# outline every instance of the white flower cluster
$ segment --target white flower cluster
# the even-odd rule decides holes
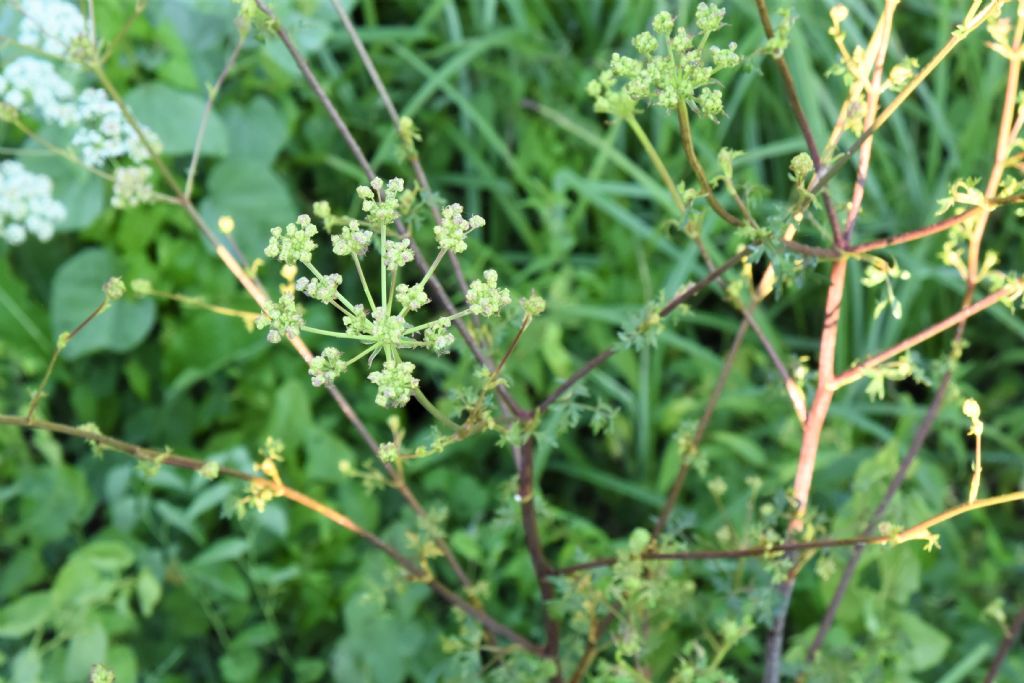
[[[18,29],[18,42],[23,45],[35,48],[53,56],[62,57],[69,52],[75,39],[85,34],[85,22],[81,13],[75,5],[59,0],[21,0],[19,7],[23,17]]]
[[[66,219],[66,211],[64,205],[53,198],[53,183],[47,176],[30,172],[20,162],[8,160],[0,162],[0,238],[13,245],[22,244],[30,233],[41,241],[47,241],[54,235],[56,224]]]
[[[442,210],[442,224],[433,227],[438,252],[424,275],[413,283],[401,282],[401,270],[416,258],[410,238],[392,239],[388,236],[401,213],[404,181],[396,178],[387,182],[375,177],[369,185],[356,188],[363,216],[360,220],[334,214],[326,200],[314,203],[313,214],[332,235],[333,253],[351,259],[359,285],[350,287],[365,297],[365,303],[354,303],[339,290],[344,280],[339,273],[321,274],[312,263],[318,230],[308,215],[300,215],[294,223],[272,229],[265,255],[291,267],[301,262],[314,276],[297,278],[294,289],[340,312],[344,332],[306,328],[292,294],[287,292],[278,302],[270,304],[257,321],[257,328],[270,328],[268,338],[272,343],[304,331],[356,342],[364,346],[362,351],[346,361],[339,350],[331,346],[310,362],[310,376],[317,387],[331,381],[361,358],[368,357],[371,364],[379,354],[384,359],[381,369],[367,373],[368,380],[377,386],[377,404],[391,408],[404,407],[413,396],[424,402],[415,373],[416,366],[401,356],[408,349],[424,349],[439,355],[447,354],[456,339],[451,332],[452,322],[466,315],[494,316],[512,300],[508,289],[498,286],[498,274],[491,269],[469,286],[465,310],[417,325],[408,321],[407,316],[422,309],[431,301],[424,288],[447,253],[461,253],[467,248],[466,235],[486,224],[480,216],[463,217],[463,206],[453,203]],[[368,267],[379,268],[380,287],[375,295],[369,283],[375,280],[363,270]],[[366,257],[372,246],[380,256],[379,267]]]
[[[0,74],[0,101],[14,111],[6,115],[33,119],[71,131],[70,145],[85,166],[98,169],[112,162],[128,162],[136,167],[149,159],[148,145],[159,151],[160,145],[156,133],[141,125],[144,140],[128,122],[118,104],[102,89],[88,88],[80,91],[49,61],[37,56],[21,55],[7,63]],[[63,0],[25,0],[18,5],[23,17],[18,26],[18,42],[62,60],[61,65],[73,65],[67,53],[87,39],[84,19],[76,6]],[[116,209],[151,202],[155,195],[148,176],[135,169],[126,177],[116,168],[115,175],[125,182],[130,178],[136,189],[130,199],[116,187],[111,202]]]

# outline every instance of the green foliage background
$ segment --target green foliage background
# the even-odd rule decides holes
[[[279,501],[239,522],[227,514],[241,487],[164,468],[150,478],[118,453],[95,458],[83,443],[0,428],[0,654],[8,681],[81,681],[99,659],[117,671],[119,681],[476,681],[473,665],[441,652],[440,642],[462,623],[422,585],[404,585],[388,558],[304,510]],[[494,266],[516,293],[545,295],[548,312],[530,328],[511,365],[512,393],[534,402],[609,342],[646,301],[705,275],[695,246],[670,224],[671,203],[626,130],[593,114],[583,86],[660,8],[690,16],[694,2],[363,0],[355,13],[363,36],[401,112],[413,117],[425,136],[419,150],[436,191],[489,220],[464,266],[470,274]],[[332,504],[398,545],[418,523],[394,492],[372,492],[338,473],[340,458],[359,464],[369,455],[325,393],[310,386],[301,359],[234,320],[176,302],[128,299],[74,340],[60,361],[43,409],[49,418],[73,424],[93,422],[106,434],[246,468],[267,434],[286,442],[285,482]],[[542,530],[555,565],[612,553],[632,528],[650,524],[680,463],[673,435],[700,416],[740,317],[714,294],[704,296],[648,350],[620,353],[587,380],[587,391],[544,421],[538,455]],[[942,526],[942,551],[926,555],[916,544],[866,551],[814,680],[977,681],[1002,637],[998,624],[982,612],[996,599],[1016,611],[1024,600],[1024,519],[1019,505],[979,512]],[[164,206],[116,212],[106,206],[109,188],[49,157],[25,156],[26,166],[53,175],[71,217],[53,242],[0,248],[0,409],[23,413],[59,333],[77,324],[100,300],[99,287],[109,274],[149,279],[156,288],[251,311],[252,303],[202,242],[182,211]],[[250,42],[216,104],[200,166],[198,207],[209,221],[230,214],[243,252],[258,256],[271,226],[289,221],[319,198],[345,208],[363,176],[278,41]],[[859,236],[862,240],[929,223],[952,178],[988,174],[1005,68],[975,35],[938,70],[878,137]],[[969,350],[933,434],[886,519],[910,524],[965,498],[971,467],[961,398],[978,396],[986,418],[984,492],[1006,492],[1024,483],[1023,323],[999,306],[968,325]],[[743,545],[749,500],[745,477],[763,478],[762,499],[779,501],[791,483],[801,433],[768,358],[754,340],[742,347],[703,449],[709,473],[686,484],[677,521],[698,547],[721,547],[715,531],[730,523],[740,534],[724,546]],[[541,637],[536,585],[518,521],[509,451],[484,434],[412,467],[411,483],[447,527],[453,548],[492,586],[489,611],[531,636]],[[187,162],[202,104],[232,45],[234,3],[153,0],[108,66],[138,117],[158,133],[179,172]],[[885,400],[869,402],[861,383],[839,393],[822,443],[812,500],[834,537],[860,534],[924,413],[931,391],[908,382],[889,387]],[[725,85],[727,117],[721,125],[697,124],[698,153],[709,163],[722,145],[746,150],[736,176],[771,189],[753,207],[768,216],[788,197],[787,163],[803,146],[772,65],[756,60]],[[406,175],[395,133],[327,3],[297,0],[275,6],[383,176]],[[877,291],[848,290],[837,364],[842,368],[955,311],[962,292],[958,277],[936,261],[938,236],[892,251],[913,277],[898,287],[905,317],[871,319]],[[822,75],[835,59],[825,8],[803,0],[787,55],[817,140],[824,140],[845,90]],[[664,672],[682,642],[703,636],[701,625],[744,612],[771,593],[734,591],[736,562],[681,566],[698,584],[655,667]],[[822,265],[785,296],[762,307],[757,318],[789,358],[816,352],[826,278]],[[899,9],[893,55],[931,56],[964,9],[954,0],[905,0]],[[790,617],[791,657],[806,647],[838,580],[801,574]],[[1010,268],[1021,258],[1020,225],[1004,211],[995,215],[986,241]],[[763,42],[752,3],[730,3],[728,35],[748,54]],[[426,394],[441,397],[474,381],[471,358],[430,368]],[[673,171],[687,168],[673,119],[651,112],[644,122]],[[370,386],[354,371],[338,383],[378,435],[388,433]],[[731,652],[727,665],[742,681],[758,678],[762,645],[752,636]],[[128,17],[131,2],[97,2],[100,35],[113,36]],[[586,429],[594,405],[621,409],[599,436]],[[429,417],[409,409],[410,440],[429,438]],[[1002,668],[1005,681],[1024,680],[1024,655],[1017,651]],[[948,335],[920,348],[926,360],[947,354]],[[494,327],[494,348],[505,348],[517,320]],[[717,475],[730,487],[719,505],[704,484]],[[872,19],[879,3],[852,1],[853,18]],[[14,130],[0,129],[0,144],[22,145]],[[848,552],[826,553],[842,568]]]

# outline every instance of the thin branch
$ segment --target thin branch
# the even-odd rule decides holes
[[[902,89],[876,119],[874,125],[865,129],[862,135],[844,152],[827,167],[819,170],[808,190],[814,193],[824,188],[827,184],[850,159],[859,147],[875,134],[955,48],[975,30],[986,23],[989,16],[1004,5],[1006,0],[993,0],[987,6],[955,31],[947,42],[933,57]],[[765,0],[757,0],[760,6]]]
[[[799,101],[794,79],[783,54],[772,55],[782,77],[785,93],[791,111],[796,119],[815,167],[816,174],[821,170],[822,160],[806,117]],[[826,189],[823,193],[824,203],[836,246],[843,247],[842,236],[837,215],[829,194]],[[773,38],[775,34],[767,7],[766,0],[756,0],[759,17],[765,35],[769,40]]]
[[[553,571],[544,553],[537,520],[533,484],[534,486],[533,455],[534,441],[530,438],[522,447],[521,459],[523,466],[519,475],[518,492],[526,544],[534,571],[537,578],[543,602],[542,606],[544,627],[547,640],[544,650],[546,655],[557,660],[559,649],[559,623],[549,612],[549,604],[555,597],[555,592],[549,578]]]
[[[306,61],[277,17],[270,9],[263,0],[255,0],[256,5],[270,18],[274,21],[275,31],[316,96],[318,100],[328,113],[330,119],[343,138],[358,164],[368,179],[372,179],[376,174],[359,144]],[[475,358],[489,370],[494,371],[494,361],[486,355],[466,325],[464,320],[456,318],[453,322]],[[416,262],[424,274],[428,273],[430,266],[417,243],[401,220],[397,220],[395,225],[400,235],[409,238]],[[449,315],[454,315],[456,311],[455,307],[437,276],[433,275],[429,280],[432,293]],[[496,391],[502,400],[501,407],[506,407],[521,420],[529,419],[530,413],[521,407],[504,387],[498,387]]]
[[[690,448],[691,452],[695,454],[703,439],[713,413],[721,396],[735,359],[750,325],[745,317],[738,328],[720,371],[694,434]],[[659,537],[664,530],[669,516],[676,505],[694,458],[685,453],[681,465],[659,514],[653,533],[654,537]]]
[[[727,210],[720,204],[714,194],[704,169],[696,153],[693,141],[687,106],[686,102],[680,101],[677,107],[677,115],[681,140],[689,163],[702,189],[706,195],[711,208],[722,218],[733,226],[743,225],[744,221]]]
[[[933,426],[952,377],[951,371],[947,371],[944,375],[921,423],[915,432],[907,452],[902,459],[896,473],[890,482],[884,495],[873,513],[864,533],[865,536],[872,535],[908,474],[910,466],[921,450]],[[854,547],[835,592],[817,631],[815,638],[806,655],[806,661],[812,662],[816,653],[823,645],[824,639],[834,622],[840,604],[848,588],[866,546],[861,544]]]
[[[183,192],[185,196],[192,197],[195,177],[207,126],[211,116],[214,102],[230,72],[234,67],[246,39],[246,33],[240,31],[238,39],[221,72],[210,89],[201,118],[186,176],[185,186]]]
[[[1021,633],[1024,628],[1024,605],[1016,615],[1012,623],[1009,631],[1003,639],[986,675],[985,683],[995,683],[997,675],[1010,650],[1021,636]]]
[[[659,315],[663,318],[680,305],[691,299],[706,288],[724,273],[738,263],[747,255],[748,251],[744,249],[733,256],[698,282],[690,286],[675,297],[659,311]],[[543,413],[565,393],[592,371],[622,348],[618,345],[613,345],[588,361],[560,385],[546,398],[537,406],[537,412]]]
[[[830,392],[858,380],[869,370],[892,358],[949,329],[1007,298],[1020,296],[1020,287],[1007,286],[960,310],[956,313],[936,323],[856,365],[828,381],[826,385]]]
[[[38,404],[43,395],[59,356],[68,343],[84,328],[109,307],[110,301],[106,294],[104,294],[103,301],[83,320],[71,331],[61,336],[54,348],[44,375],[32,397],[27,412],[26,419],[31,423]]]
[[[218,474],[269,487],[283,497],[315,513],[357,535],[384,552],[405,569],[414,580],[423,580],[442,598],[481,622],[484,627],[497,636],[501,636],[535,654],[542,654],[541,647],[498,621],[486,612],[468,602],[435,579],[428,576],[423,569],[381,538],[361,526],[349,517],[297,490],[264,478],[226,467],[218,467]],[[208,465],[207,461],[144,447],[112,437],[65,424],[41,420],[34,421],[14,415],[0,415],[0,424],[59,433],[103,445],[141,460],[190,470],[198,472]]]
[[[894,13],[899,0],[886,0],[884,11],[878,23],[876,33],[872,40],[876,42],[876,53],[873,68],[872,79],[866,95],[866,113],[864,125],[869,128],[873,125],[878,111],[885,58],[887,52]],[[857,171],[843,236],[843,243],[848,244],[861,209],[865,193],[866,180],[870,166],[874,136],[865,141],[861,150]]]
[[[400,134],[400,117],[388,90],[380,76],[370,55],[342,3],[337,0],[330,0],[357,52],[391,120],[396,133]],[[408,160],[418,182],[425,192],[427,203],[435,223],[440,224],[442,219],[436,199],[418,155],[410,153]],[[468,285],[458,259],[454,253],[448,252],[448,259],[460,288],[464,294],[468,291]]]
[[[645,561],[735,559],[753,557],[776,558],[788,553],[829,548],[863,545],[896,545],[912,541],[923,541],[934,545],[937,537],[930,529],[947,521],[976,510],[1024,501],[1024,489],[960,504],[930,517],[904,530],[891,535],[859,536],[835,539],[822,539],[727,550],[705,550],[666,552],[645,552],[638,558]],[[561,576],[580,571],[610,566],[618,562],[619,558],[607,557],[564,567],[554,571]]]

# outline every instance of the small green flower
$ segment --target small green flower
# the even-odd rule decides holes
[[[395,295],[397,300],[402,306],[410,311],[417,311],[425,305],[430,302],[430,298],[425,292],[422,284],[418,284],[411,286],[405,284],[401,284],[397,286]]]
[[[267,257],[274,258],[287,265],[293,265],[297,262],[308,263],[312,260],[312,254],[316,247],[313,237],[319,232],[308,215],[302,214],[297,218],[295,223],[288,224],[283,230],[280,226],[272,228],[270,241],[264,252]]]
[[[342,353],[334,347],[327,347],[321,354],[314,357],[309,364],[309,373],[312,379],[312,384],[319,387],[334,381],[336,377],[347,369],[347,364],[342,358]]]
[[[790,174],[790,178],[794,183],[802,184],[807,176],[814,172],[814,164],[810,155],[805,152],[801,152],[792,158],[789,165]]]
[[[455,340],[454,336],[449,330],[451,326],[451,321],[446,318],[442,318],[431,323],[423,332],[423,340],[429,350],[438,355],[444,355],[449,353],[451,347]]]
[[[650,32],[644,31],[633,38],[632,43],[634,47],[640,55],[647,57],[651,56],[656,50],[658,46],[658,41]]]
[[[388,408],[400,408],[405,406],[410,399],[412,394],[419,386],[419,381],[413,374],[415,367],[412,363],[395,360],[385,360],[382,370],[373,372],[368,375],[369,382],[377,385],[378,389],[375,401],[378,405]]]
[[[356,193],[362,201],[361,209],[366,215],[367,222],[374,228],[378,228],[394,223],[399,216],[399,196],[404,190],[404,180],[397,178],[390,179],[386,186],[381,178],[375,177],[368,186],[357,186]]]
[[[126,292],[126,286],[122,278],[114,276],[108,279],[102,288],[106,299],[110,301],[115,301],[121,299]]]
[[[384,257],[385,267],[390,271],[396,271],[404,265],[412,261],[414,258],[409,239],[404,239],[399,241],[387,240],[384,245]]]
[[[702,33],[709,34],[718,30],[722,27],[726,11],[724,8],[720,8],[716,5],[703,2],[698,4],[695,13],[695,19],[698,30]]]
[[[332,273],[322,278],[316,277],[312,279],[305,277],[301,277],[296,280],[295,285],[296,290],[302,292],[311,298],[328,305],[335,301],[339,298],[338,289],[342,282],[342,276],[336,273]]]
[[[340,234],[332,235],[332,249],[334,253],[343,256],[351,255],[360,258],[364,256],[372,241],[374,235],[371,231],[360,228],[358,221],[352,220],[346,225],[342,227]]]
[[[349,334],[364,335],[369,335],[372,331],[372,326],[366,313],[365,307],[361,304],[354,306],[351,314],[344,315],[342,319],[343,324]]]
[[[152,183],[153,170],[147,166],[137,167],[119,167],[114,172],[113,191],[110,203],[113,208],[120,209],[132,208],[153,203],[156,195]]]
[[[256,318],[255,323],[257,329],[271,328],[267,336],[268,341],[272,343],[280,343],[283,334],[289,338],[293,338],[298,335],[304,323],[300,309],[295,302],[294,295],[289,292],[281,296],[278,302],[268,304],[267,309]]]
[[[465,251],[467,247],[466,237],[472,230],[482,228],[485,224],[485,220],[476,214],[467,220],[463,216],[464,207],[460,204],[454,203],[443,207],[442,212],[442,223],[434,227],[434,234],[440,248],[457,254]]]
[[[369,333],[379,344],[397,346],[401,345],[408,324],[403,317],[396,315],[388,316],[382,308],[378,307],[373,313],[373,320]]]
[[[490,317],[500,312],[501,308],[510,303],[511,297],[508,288],[499,288],[497,284],[498,280],[498,273],[492,269],[488,269],[483,274],[483,279],[473,281],[470,285],[466,300],[472,313],[486,317]]]
[[[654,32],[660,35],[667,36],[671,33],[674,27],[675,21],[671,14],[666,11],[661,11],[653,17],[652,26]]]
[[[704,88],[696,100],[703,115],[715,121],[724,113],[723,96],[721,91],[713,88]]]
[[[393,463],[397,461],[399,457],[399,447],[393,442],[383,444],[379,444],[378,455],[381,461],[387,463]]]

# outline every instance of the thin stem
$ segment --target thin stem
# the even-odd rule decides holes
[[[417,386],[413,391],[413,395],[421,406],[432,416],[453,431],[458,431],[461,427],[441,411],[424,395],[421,389]]]
[[[338,0],[331,0],[333,6],[340,19],[384,106],[396,132],[400,134],[400,117],[386,86],[380,76],[370,55],[344,7]],[[418,155],[410,153],[408,160],[419,185],[423,188],[429,209],[436,224],[442,223],[441,214],[430,184]],[[455,255],[449,252],[449,262],[453,269],[456,279],[463,294],[468,293],[468,285],[460,264]]]
[[[889,483],[886,491],[865,528],[864,535],[869,536],[873,534],[910,470],[910,466],[921,450],[938,416],[939,410],[946,395],[952,375],[951,371],[947,370],[937,389],[924,418],[917,429],[895,475]],[[806,654],[806,661],[812,662],[816,653],[820,649],[829,630],[834,622],[839,606],[852,579],[861,556],[866,546],[857,544],[853,549],[849,560],[816,634],[814,641]]]
[[[864,124],[869,129],[874,123],[878,110],[885,59],[889,42],[894,13],[899,0],[886,0],[885,7],[872,40],[877,50],[873,67],[872,79],[866,95],[866,114]],[[861,150],[857,171],[843,236],[843,244],[848,244],[861,209],[865,192],[866,181],[871,161],[874,136],[865,141]]]
[[[680,305],[691,299],[706,288],[719,277],[742,260],[749,253],[745,249],[733,256],[698,282],[687,288],[675,297],[659,311],[659,316],[664,317]],[[583,378],[622,348],[618,345],[613,345],[588,361],[560,385],[546,398],[537,406],[537,412],[543,413],[557,400]]]
[[[417,563],[401,554],[398,550],[342,513],[291,487],[230,468],[219,467],[219,474],[271,488],[281,496],[303,507],[359,536],[387,554],[415,579],[425,579],[428,575]],[[208,463],[203,460],[144,447],[112,437],[60,423],[40,420],[34,421],[17,416],[0,414],[0,424],[10,425],[62,434],[97,443],[144,461],[196,471],[204,470]],[[440,597],[479,621],[486,628],[493,633],[519,645],[530,652],[540,655],[543,648],[500,622],[483,610],[473,605],[434,578],[426,582]]]
[[[367,343],[375,341],[374,337],[367,335],[345,333],[307,326],[302,326],[301,331],[319,335],[362,342]]]
[[[714,195],[705,171],[698,157],[694,146],[687,104],[681,100],[677,106],[677,114],[681,140],[689,163],[702,189],[706,195],[711,208],[721,217],[733,226],[743,225],[743,220],[735,216],[722,206]]]
[[[1020,637],[1023,629],[1024,631],[1024,606],[1022,606],[1013,620],[1009,631],[1002,640],[995,656],[986,674],[985,683],[995,683],[997,675],[1010,650]]]
[[[935,534],[931,531],[933,527],[970,512],[986,508],[1024,501],[1024,490],[964,503],[948,509],[898,533],[890,535],[861,536],[833,539],[821,539],[725,550],[702,550],[667,552],[649,552],[641,554],[640,559],[645,561],[738,559],[751,557],[776,558],[787,553],[821,549],[862,545],[897,545],[912,541],[935,541]],[[571,565],[555,570],[557,574],[562,575],[615,565],[619,558],[607,557]]]
[[[352,258],[356,266],[357,273],[369,306],[371,313],[376,307],[376,305],[363,271],[361,267],[360,259],[353,253]]]
[[[955,326],[959,323],[979,313],[1009,297],[1020,296],[1019,288],[1011,286],[999,290],[970,305],[963,308],[956,313],[907,338],[887,349],[863,361],[830,380],[827,384],[827,388],[832,391],[858,380],[869,370],[913,347]]]
[[[238,57],[247,37],[246,32],[240,31],[238,39],[221,72],[210,89],[200,121],[188,168],[183,192],[185,196],[192,197],[195,177],[201,152],[201,148],[212,112],[214,102],[227,78],[237,61]]]
[[[691,442],[690,453],[683,455],[683,460],[660,512],[652,534],[657,538],[664,530],[670,514],[677,502],[689,472],[693,460],[705,434],[711,418],[723,391],[737,354],[750,327],[746,318],[741,321],[724,361]]]
[[[660,155],[647,135],[634,116],[631,115],[625,118],[626,123],[637,138],[671,196],[674,204],[681,215],[686,214],[686,205],[678,190],[676,183]]]
[[[68,343],[85,327],[110,306],[110,299],[105,295],[103,301],[90,314],[65,336],[59,339],[52,353],[45,373],[30,401],[26,416],[27,421],[31,424],[34,413],[52,374],[59,356]]]
[[[1006,0],[992,0],[987,7],[955,30],[947,42],[924,67],[920,69],[879,115],[872,126],[866,128],[860,137],[841,155],[826,168],[821,169],[808,189],[813,193],[823,188],[851,158],[858,148],[876,133],[956,47],[975,30],[985,24],[990,14],[1001,8]],[[760,5],[765,0],[757,0]]]

